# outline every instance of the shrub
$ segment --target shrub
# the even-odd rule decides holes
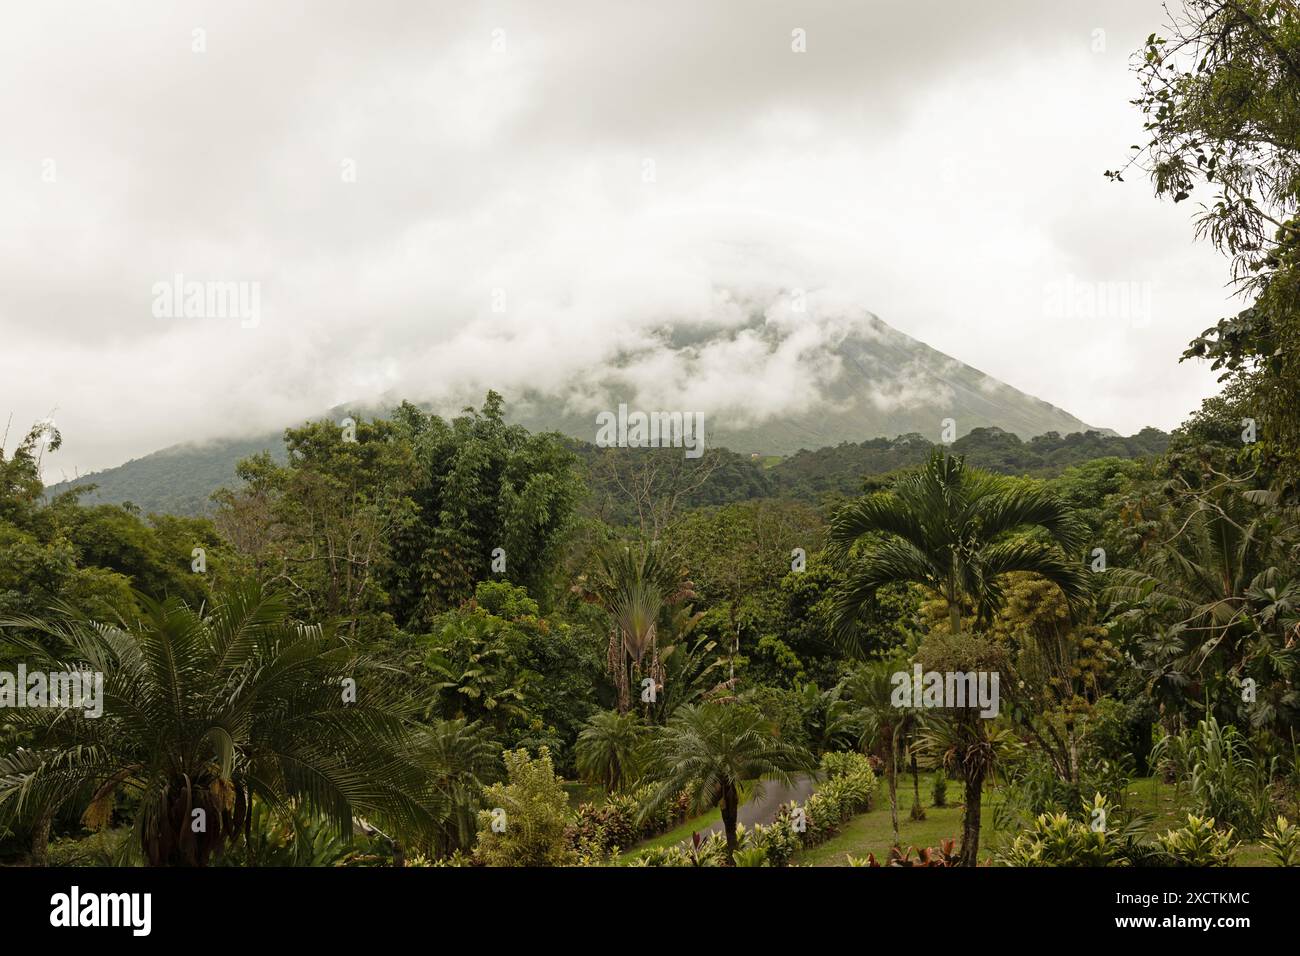
[[[577,857],[568,834],[570,819],[567,795],[555,773],[549,749],[542,746],[536,759],[530,759],[527,750],[506,751],[503,755],[508,782],[494,784],[484,790],[484,803],[487,808],[478,814],[479,828],[475,859],[488,866],[561,866],[575,862]]]
[[[1253,761],[1248,743],[1235,726],[1221,726],[1212,715],[1199,722],[1194,731],[1163,738],[1153,750],[1153,756],[1167,774],[1190,778],[1191,797],[1197,814],[1229,824],[1247,836],[1259,835],[1271,816],[1271,767],[1264,761]]]
[[[684,867],[692,865],[690,855],[681,846],[669,846],[650,848],[639,852],[628,865],[642,867]]]
[[[1117,762],[1089,755],[1080,764],[1077,782],[1064,781],[1043,753],[1027,751],[1008,772],[1003,801],[995,809],[995,822],[1002,829],[1023,829],[1032,827],[1039,815],[1070,814],[1082,801],[1086,803],[1088,794],[1099,794],[1106,798],[1108,811],[1117,809],[1131,781],[1132,758],[1127,756]]]
[[[1278,866],[1287,867],[1300,866],[1300,825],[1291,824],[1284,816],[1279,816],[1273,826],[1265,829],[1261,843]]]
[[[998,863],[1015,867],[1106,867],[1131,865],[1135,858],[1145,855],[1135,841],[1145,819],[1134,819],[1119,827],[1121,815],[1111,801],[1101,793],[1096,793],[1091,801],[1083,800],[1081,817],[1073,820],[1065,813],[1043,813],[1007,847],[997,855]]]
[[[764,867],[770,865],[766,850],[760,846],[754,846],[743,850],[738,850],[734,855],[734,866],[739,867]]]
[[[804,846],[812,846],[823,842],[836,832],[841,824],[854,815],[869,810],[874,802],[877,780],[868,760],[860,754],[824,754],[822,768],[829,778],[804,804],[804,829],[802,833]]]
[[[637,822],[638,813],[654,789],[653,784],[646,784],[632,792],[612,795],[602,803],[583,803],[578,807],[574,820],[569,829],[569,843],[583,856],[606,856],[617,850],[630,848],[638,842],[668,831],[687,818],[689,807],[689,795],[685,792],[659,806],[645,821]]]
[[[904,852],[898,846],[891,847],[884,867],[955,867],[959,865],[960,855],[956,848],[955,839],[946,839],[936,848],[922,848],[910,847]],[[869,853],[865,860],[857,860],[849,856],[850,866],[861,866],[880,867],[873,854]],[[911,856],[913,852],[917,852],[917,859],[913,860]]]
[[[1167,865],[1190,867],[1225,867],[1230,865],[1232,856],[1238,845],[1233,840],[1234,831],[1231,827],[1226,831],[1216,830],[1215,819],[1188,814],[1188,825],[1178,830],[1171,830],[1156,839],[1165,856]]]
[[[947,774],[941,769],[935,774],[932,795],[932,807],[941,808],[947,807]]]
[[[769,865],[775,867],[783,867],[787,865],[794,854],[801,846],[800,834],[795,831],[790,814],[790,805],[782,807],[774,821],[768,825],[755,825],[751,833],[751,841],[754,846],[764,849],[766,859]]]
[[[1104,831],[1094,830],[1086,824],[1070,820],[1064,813],[1040,815],[1028,831],[1017,835],[1010,847],[1000,854],[999,862],[1012,867],[1102,867],[1127,865],[1122,844],[1110,838]]]
[[[827,780],[848,775],[852,773],[864,771],[872,773],[871,762],[864,754],[848,751],[843,752],[827,752],[821,757],[820,768],[823,775]]]

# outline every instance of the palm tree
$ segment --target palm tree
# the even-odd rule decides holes
[[[939,772],[956,771],[964,780],[966,797],[963,812],[963,830],[959,861],[961,866],[977,866],[983,782],[998,766],[1009,746],[1008,734],[1004,731],[989,731],[982,720],[968,710],[951,716],[942,712],[928,716],[920,736],[920,746],[935,756],[939,765]]]
[[[909,711],[893,706],[893,675],[898,671],[907,672],[907,664],[903,661],[879,661],[858,669],[843,684],[845,695],[853,704],[853,718],[859,738],[859,748],[865,751],[873,751],[884,760],[890,796],[891,819],[895,846],[900,843],[897,790],[898,765],[897,761],[900,739],[910,719]]]
[[[831,525],[830,549],[840,560],[854,559],[834,602],[834,625],[841,642],[860,653],[864,650],[858,621],[882,585],[914,582],[947,603],[951,635],[960,637],[964,611],[985,625],[1003,604],[1006,578],[1017,571],[1037,574],[1058,586],[1072,609],[1090,593],[1084,565],[1068,556],[1082,548],[1084,529],[1069,507],[1040,487],[964,466],[964,459],[936,450],[921,471],[902,478],[890,492],[867,495],[837,513]],[[961,722],[971,740],[961,748],[971,756],[964,813],[962,862],[973,866],[978,848],[980,793],[984,776],[978,767],[984,728]]]
[[[1082,563],[1068,556],[1082,547],[1084,528],[1068,506],[1041,488],[965,466],[964,459],[936,450],[923,469],[900,480],[892,491],[865,496],[839,511],[831,523],[830,548],[842,560],[858,555],[836,597],[834,613],[837,633],[848,646],[861,650],[858,619],[882,585],[915,582],[947,603],[952,634],[960,634],[963,611],[985,623],[1003,602],[1003,578],[1014,572],[1031,572],[1054,582],[1073,605],[1089,593]]]
[[[599,566],[593,582],[574,587],[587,599],[604,607],[610,616],[611,628],[607,662],[617,690],[619,711],[625,713],[630,705],[630,687],[646,676],[661,685],[662,672],[658,654],[657,636],[661,612],[694,596],[689,582],[684,582],[671,558],[653,544],[635,547],[614,545],[598,555]]]
[[[477,813],[482,807],[482,793],[486,786],[499,780],[503,773],[500,744],[491,738],[480,723],[457,719],[437,721],[416,730],[420,769],[430,778],[435,797],[435,830],[432,847],[436,857],[471,848],[477,831]]]
[[[600,783],[611,794],[637,780],[642,747],[646,736],[646,728],[635,714],[621,714],[616,711],[603,711],[593,715],[579,734],[575,746],[575,757],[578,770],[589,781]]]
[[[748,782],[771,780],[792,786],[798,773],[813,770],[813,758],[806,750],[781,742],[755,709],[739,704],[708,703],[681,707],[650,744],[651,775],[660,782],[641,809],[642,820],[669,799],[684,791],[690,794],[692,812],[699,813],[719,805],[726,839],[726,860],[732,864],[737,846],[737,821],[741,789]]]
[[[1140,569],[1113,569],[1103,596],[1120,613],[1116,616],[1145,635],[1143,664],[1155,695],[1170,706],[1185,707],[1207,696],[1223,721],[1250,719],[1256,726],[1272,722],[1285,723],[1287,713],[1288,647],[1300,626],[1300,583],[1294,579],[1286,546],[1294,533],[1261,495],[1227,486],[1207,491],[1188,491],[1174,513],[1165,538],[1147,550]],[[1265,695],[1247,714],[1235,685],[1248,676],[1255,679]],[[1232,686],[1232,692],[1222,693],[1224,683]]]
[[[56,671],[86,671],[103,675],[102,716],[92,717],[78,710],[35,708],[14,710],[7,716],[29,743],[0,758],[0,818],[17,821],[76,808],[93,829],[109,822],[118,793],[135,798],[134,835],[149,865],[204,865],[249,826],[254,800],[286,819],[301,811],[324,819],[336,834],[351,837],[354,816],[368,818],[391,833],[423,836],[436,830],[438,796],[402,697],[388,694],[379,671],[370,672],[354,647],[328,627],[295,625],[282,599],[251,586],[233,592],[210,609],[194,609],[173,597],[161,603],[137,594],[142,616],[134,623],[99,624],[64,606],[48,619],[8,619],[7,654]]]

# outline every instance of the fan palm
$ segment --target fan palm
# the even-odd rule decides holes
[[[430,780],[434,795],[435,829],[432,847],[435,855],[442,856],[457,850],[467,850],[472,846],[477,829],[477,813],[482,807],[482,792],[486,786],[499,780],[503,773],[501,747],[478,722],[457,719],[437,721],[416,731],[419,767]]]
[[[638,547],[616,545],[599,554],[597,574],[590,586],[578,586],[587,598],[603,606],[610,616],[611,630],[607,664],[617,686],[619,711],[626,712],[630,704],[629,686],[648,669],[643,666],[646,656],[650,657],[649,676],[658,683],[662,683],[657,652],[657,636],[661,611],[693,596],[689,582],[684,582],[674,562],[654,545],[642,545]]]
[[[752,708],[734,703],[708,703],[681,707],[649,745],[651,775],[659,782],[640,811],[642,820],[669,799],[684,791],[689,794],[693,812],[699,813],[720,805],[726,843],[726,860],[732,864],[737,846],[737,825],[741,789],[746,783],[769,780],[792,786],[798,773],[811,771],[815,765],[810,752],[777,739],[771,726]]]
[[[386,694],[378,676],[368,676],[354,647],[328,627],[295,625],[281,599],[252,586],[233,592],[205,612],[172,598],[160,603],[139,594],[140,620],[113,625],[94,622],[63,606],[50,619],[8,619],[7,654],[57,670],[86,670],[103,675],[103,715],[95,719],[75,710],[21,709],[9,714],[28,744],[0,758],[0,817],[19,820],[76,808],[92,829],[110,821],[118,793],[135,797],[134,835],[150,865],[204,865],[248,826],[254,799],[286,819],[299,811],[321,817],[340,836],[351,836],[354,815],[370,818],[393,833],[420,835],[434,831],[436,795],[420,761],[420,747],[400,698]]]
[[[575,757],[578,770],[587,780],[603,785],[609,793],[614,793],[637,779],[642,746],[645,740],[646,728],[635,714],[621,714],[616,711],[603,711],[593,715],[579,734],[575,746]]]
[[[947,602],[952,632],[960,633],[963,608],[985,621],[1004,603],[1003,580],[1013,572],[1033,572],[1055,583],[1072,605],[1087,595],[1087,580],[1081,563],[1068,556],[1082,546],[1084,529],[1069,507],[1041,488],[965,466],[964,459],[936,450],[923,469],[900,480],[892,491],[865,496],[839,511],[831,523],[831,552],[842,559],[858,555],[835,599],[834,620],[839,638],[860,651],[858,620],[881,586],[893,583],[917,583]]]

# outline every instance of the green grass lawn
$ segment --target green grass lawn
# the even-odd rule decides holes
[[[887,787],[883,781],[878,791],[876,809],[852,818],[835,837],[820,845],[797,853],[792,862],[803,866],[847,866],[847,855],[862,858],[872,852],[883,863],[894,841]],[[941,840],[951,838],[960,841],[962,809],[959,804],[962,794],[960,782],[950,782],[948,787],[949,807],[937,809],[929,805],[933,774],[923,774],[921,782],[922,804],[927,812],[925,821],[912,821],[908,816],[912,801],[911,778],[899,778],[899,807],[900,841],[904,848],[938,846]],[[1126,804],[1137,811],[1155,814],[1149,832],[1160,833],[1186,824],[1185,792],[1176,793],[1174,787],[1149,777],[1134,779],[1126,792]],[[993,817],[1000,798],[996,787],[987,787],[982,802],[980,855],[981,861],[1004,842],[1014,838],[1015,832],[995,830]],[[1234,866],[1258,866],[1271,865],[1267,853],[1259,844],[1244,843],[1234,858]]]
[[[883,863],[894,841],[887,785],[882,781],[877,793],[877,809],[856,816],[843,826],[838,834],[824,843],[796,854],[793,863],[806,866],[847,866],[847,855],[863,858],[871,852]],[[947,789],[949,806],[940,809],[929,806],[934,774],[921,774],[921,794],[926,820],[912,821],[908,815],[912,804],[912,790],[910,777],[899,779],[899,825],[901,846],[932,847],[949,838],[960,841],[962,809],[958,804],[961,798],[961,783],[950,781]],[[986,790],[982,806],[981,857],[993,835],[993,811],[998,799],[996,791]]]
[[[1126,801],[1131,807],[1142,812],[1154,814],[1154,819],[1149,828],[1149,832],[1162,834],[1171,829],[1176,829],[1186,824],[1186,788],[1178,789],[1153,777],[1133,779],[1127,791]],[[1268,866],[1273,865],[1267,851],[1257,843],[1242,843],[1232,862],[1237,866]]]

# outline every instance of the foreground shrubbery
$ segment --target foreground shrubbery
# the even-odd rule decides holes
[[[997,861],[1006,866],[1029,867],[1105,867],[1128,866],[1228,867],[1240,844],[1234,838],[1234,828],[1221,828],[1213,818],[1187,814],[1187,825],[1156,836],[1152,843],[1141,839],[1139,821],[1130,821],[1128,825],[1112,828],[1107,826],[1107,818],[1115,813],[1106,798],[1098,794],[1091,803],[1084,802],[1082,818],[1072,819],[1063,813],[1042,814],[1006,848],[997,855]],[[1300,828],[1292,827],[1280,818],[1275,832],[1276,840],[1270,850],[1278,860],[1295,860],[1295,852],[1300,850]]]
[[[555,772],[548,748],[542,746],[536,759],[531,758],[526,750],[507,751],[504,756],[508,780],[485,788],[483,797],[486,809],[479,812],[478,841],[474,851],[475,862],[490,866],[561,866],[577,863],[577,854],[566,837],[570,819],[567,796]]]
[[[604,802],[585,802],[577,808],[576,819],[569,827],[568,838],[576,851],[584,857],[605,857],[669,830],[686,819],[689,807],[689,795],[684,792],[657,807],[645,819],[638,820],[641,809],[651,795],[654,786],[647,784],[629,792],[610,795]]]

